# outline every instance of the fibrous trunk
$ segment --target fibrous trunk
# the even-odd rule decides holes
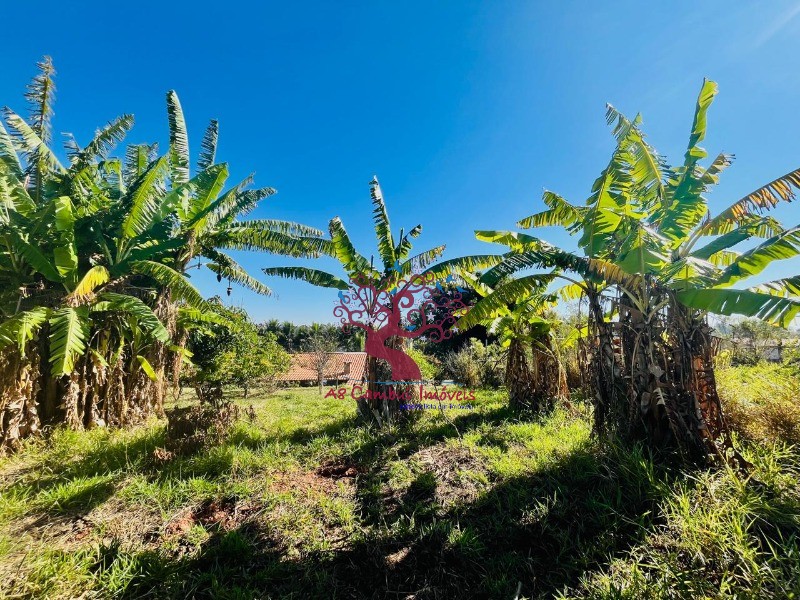
[[[43,424],[63,424],[75,430],[107,425],[123,426],[138,422],[154,415],[162,415],[167,382],[168,347],[158,341],[145,349],[144,354],[156,374],[156,381],[151,380],[140,367],[134,351],[109,331],[96,331],[85,354],[78,359],[72,372],[68,376],[55,377],[51,374],[48,342],[49,333],[46,325],[40,331],[37,339],[28,343],[23,357],[18,348],[8,348],[0,353],[0,452],[17,447],[20,438],[37,433]],[[175,310],[165,292],[158,299],[154,310],[170,332],[174,332]]]
[[[23,437],[37,433],[40,426],[35,399],[37,391],[37,382],[36,377],[38,362],[35,346],[31,345],[29,352],[24,359],[16,352],[4,351],[0,353],[0,454],[6,449],[15,449]]]
[[[418,395],[416,391],[418,382],[406,384],[402,382],[396,382],[392,380],[392,372],[388,362],[375,357],[368,347],[370,339],[368,334],[366,349],[368,353],[367,360],[367,375],[366,388],[357,400],[357,411],[363,422],[370,426],[384,427],[394,423],[406,421],[414,416],[418,411],[410,409],[409,404],[414,404]],[[406,340],[398,336],[394,336],[386,340],[386,346],[393,350],[405,351]]]
[[[535,341],[532,346],[531,374],[532,388],[532,399],[531,408],[537,412],[551,410],[557,400],[565,400],[568,395],[566,373],[552,339],[549,334]]]
[[[686,459],[701,462],[726,458],[730,445],[715,382],[713,369],[714,347],[711,329],[703,317],[680,304],[672,293],[651,285],[635,295],[625,293],[616,299],[618,319],[612,322],[606,319],[599,297],[589,297],[590,313],[590,330],[596,334],[589,356],[595,412],[595,430],[625,441],[643,441],[653,448],[676,451]]]
[[[671,294],[668,317],[668,326],[673,348],[673,378],[679,382],[681,392],[679,402],[684,422],[689,425],[685,441],[700,454],[714,460],[733,462],[743,469],[750,466],[733,446],[725,419],[717,389],[714,371],[714,362],[719,340],[712,336],[713,331],[704,316],[682,305]]]
[[[514,411],[520,410],[529,407],[532,397],[532,387],[531,374],[524,345],[519,340],[512,340],[508,349],[505,378],[505,384],[508,391],[509,401],[509,408]]]
[[[622,370],[614,344],[614,337],[611,324],[606,320],[600,294],[591,290],[587,295],[589,307],[588,326],[589,337],[584,344],[583,353],[586,359],[587,371],[585,388],[594,402],[594,431],[601,436],[613,435],[618,428],[614,426],[622,421],[621,414],[627,414],[625,390],[622,386]]]

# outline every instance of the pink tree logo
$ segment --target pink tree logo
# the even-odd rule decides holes
[[[426,335],[430,341],[438,342],[451,337],[453,333],[451,327],[456,319],[453,313],[465,307],[460,293],[445,291],[432,273],[409,275],[406,279],[375,282],[365,275],[358,275],[351,279],[351,285],[348,291],[339,291],[339,302],[334,309],[334,314],[339,320],[345,330],[356,327],[366,331],[365,351],[372,357],[385,360],[390,364],[392,381],[422,381],[421,372],[416,362],[401,349],[386,344],[393,338],[416,338]]]

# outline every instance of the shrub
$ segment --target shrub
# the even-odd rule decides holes
[[[480,363],[481,373],[480,378],[482,387],[498,388],[503,385],[505,377],[505,368],[506,350],[496,343],[485,345],[473,340],[477,356]]]
[[[800,345],[794,345],[790,346],[787,346],[783,353],[783,360],[784,364],[788,365],[792,365],[796,367],[800,367]]]
[[[442,362],[442,375],[441,379],[451,379],[459,383],[468,387],[477,387],[480,381],[480,367],[474,353],[470,347],[465,347],[460,350],[446,354]]]
[[[216,402],[203,402],[199,405],[194,405],[182,408],[178,407],[166,411],[167,423],[166,445],[168,451],[180,454],[188,454],[223,443],[227,438],[232,426],[239,417],[239,407],[229,401],[220,400]]]
[[[498,387],[503,384],[505,369],[505,351],[497,344],[484,345],[478,340],[472,339],[470,344],[457,351],[446,354],[442,362],[440,375],[440,379],[451,379],[468,387]]]
[[[252,323],[244,309],[225,307],[216,299],[211,299],[216,311],[224,315],[228,321],[227,325],[212,324],[209,328],[192,331],[189,341],[189,348],[193,354],[194,367],[187,369],[188,378],[202,402],[217,402],[221,399],[223,385],[233,385],[241,387],[246,398],[251,387],[273,384],[277,375],[288,370],[290,358],[277,342],[276,336],[269,332],[259,335],[258,328]]]

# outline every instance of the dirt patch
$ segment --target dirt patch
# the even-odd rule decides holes
[[[486,467],[481,457],[473,453],[467,448],[439,445],[423,449],[412,457],[428,471],[433,473],[436,479],[435,498],[444,508],[460,503],[468,503],[474,501],[486,485],[481,482],[479,475],[488,473]]]
[[[68,551],[76,548],[82,544],[86,539],[90,537],[95,527],[95,522],[91,517],[59,516],[37,513],[23,518],[10,526],[10,532],[13,538],[30,537],[45,543],[50,547]]]
[[[347,546],[353,530],[337,511],[330,508],[333,502],[342,507],[348,506],[356,494],[355,478],[346,474],[348,468],[337,469],[328,477],[318,474],[319,469],[312,471],[277,472],[268,477],[268,490],[273,496],[269,511],[264,511],[262,525],[285,544],[287,556],[296,558],[301,556],[307,546],[317,547],[324,543],[331,549],[341,549]],[[334,473],[342,473],[337,479]]]
[[[0,486],[10,485],[17,482],[22,482],[31,475],[38,476],[42,466],[40,462],[24,458],[13,461],[9,461],[4,466],[0,467]]]
[[[316,469],[315,473],[320,476],[333,479],[352,478],[356,477],[360,472],[356,465],[345,462],[339,462],[333,461],[325,463]]]
[[[279,494],[290,492],[301,493],[315,492],[325,494],[340,494],[337,482],[341,480],[350,486],[358,472],[352,473],[353,467],[331,467],[323,466],[313,471],[276,472],[270,476],[269,491]],[[341,473],[338,477],[335,473]]]
[[[200,525],[207,529],[214,528],[226,531],[230,531],[237,528],[249,520],[260,511],[260,506],[254,502],[242,501],[235,499],[212,499],[204,502],[198,506],[181,511],[178,515],[169,521],[164,528],[164,533],[168,536],[186,534],[194,525]]]
[[[478,496],[490,486],[488,471],[483,459],[466,448],[439,445],[423,449],[409,456],[407,464],[413,465],[412,481],[398,484],[392,482],[387,464],[376,476],[381,481],[379,497],[371,497],[372,515],[377,519],[391,521],[403,512],[408,511],[411,504],[418,504],[440,516],[444,516],[455,506],[472,504]]]

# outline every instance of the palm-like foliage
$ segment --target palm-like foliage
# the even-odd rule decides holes
[[[169,193],[159,199],[159,179],[153,175],[161,169],[159,161],[152,163],[128,189],[121,181],[113,186],[103,174],[108,166],[101,156],[88,156],[89,150],[76,148],[71,168],[38,173],[27,181],[43,181],[43,193],[37,202],[24,182],[17,179],[12,171],[1,166],[3,180],[17,191],[17,196],[4,196],[5,212],[0,231],[6,241],[0,269],[0,308],[7,319],[5,327],[25,322],[23,308],[51,309],[49,359],[52,365],[51,375],[57,377],[71,373],[78,357],[84,353],[87,331],[103,328],[102,316],[106,311],[94,309],[106,302],[104,292],[125,291],[134,303],[116,304],[116,310],[134,310],[136,318],[163,326],[145,301],[152,301],[156,289],[147,280],[169,283],[179,297],[197,306],[203,306],[202,298],[192,285],[169,266],[176,242],[164,239],[170,233],[166,222]],[[108,130],[102,130],[88,146],[95,146]],[[168,341],[168,336],[159,334],[153,340]]]
[[[422,225],[418,224],[406,232],[402,228],[396,240],[393,235],[383,194],[376,177],[370,183],[374,225],[379,261],[375,266],[374,256],[369,259],[357,251],[339,217],[333,218],[329,223],[329,239],[310,238],[303,241],[307,249],[314,250],[339,260],[345,277],[317,269],[306,267],[270,267],[262,270],[268,275],[301,280],[316,286],[345,290],[355,281],[360,285],[369,283],[392,296],[400,281],[416,274],[425,274],[443,278],[460,270],[471,271],[498,263],[500,258],[493,255],[468,256],[437,262],[446,248],[442,245],[412,255],[413,241],[422,233]],[[397,403],[386,403],[378,410],[375,401],[359,403],[360,414],[369,422],[379,424],[392,420]],[[377,393],[377,381],[389,378],[378,376],[378,360],[370,356],[368,364],[370,390]],[[403,340],[398,338],[389,342],[399,346],[403,344]],[[384,417],[374,417],[380,412]]]
[[[707,312],[756,316],[784,326],[800,311],[800,304],[780,283],[743,290],[731,287],[760,272],[773,261],[791,258],[800,253],[800,236],[796,228],[784,230],[777,221],[763,213],[781,202],[792,200],[800,182],[800,170],[793,171],[741,198],[715,216],[711,214],[706,197],[733,158],[720,153],[706,168],[700,163],[708,155],[699,145],[706,135],[707,111],[717,91],[715,83],[705,80],[700,92],[683,163],[673,167],[646,142],[639,117],[630,120],[610,106],[606,113],[617,143],[610,161],[596,181],[585,205],[573,205],[551,191],[544,194],[547,209],[518,222],[522,228],[559,225],[578,237],[579,253],[566,252],[531,236],[509,232],[477,232],[480,239],[507,244],[518,257],[509,263],[510,271],[533,267],[555,266],[581,275],[573,288],[588,298],[595,340],[594,357],[599,421],[616,420],[629,430],[642,426],[654,437],[677,439],[681,446],[716,453],[712,442],[724,429],[713,379]],[[761,243],[741,253],[735,247],[754,238],[764,238]],[[680,346],[685,357],[677,360],[674,348]]]
[[[219,129],[217,121],[211,120],[204,136],[197,165],[198,173],[190,179],[190,161],[185,121],[179,100],[175,92],[169,92],[167,98],[170,132],[171,150],[168,156],[172,182],[178,194],[174,210],[177,221],[175,234],[185,242],[178,247],[175,259],[180,271],[184,271],[193,259],[201,257],[207,260],[206,266],[217,273],[219,279],[225,278],[260,294],[271,295],[269,288],[246,272],[226,250],[262,251],[298,257],[319,255],[322,231],[293,222],[268,219],[238,220],[253,210],[260,202],[276,193],[274,188],[247,189],[252,182],[252,176],[226,190],[225,186],[228,176],[228,165],[214,163]]]
[[[163,388],[164,360],[176,326],[176,307],[191,309],[197,319],[211,318],[208,305],[185,274],[190,260],[201,255],[218,274],[263,294],[270,290],[246,272],[224,250],[233,249],[269,250],[294,255],[309,255],[307,239],[317,239],[321,232],[295,224],[266,220],[238,221],[239,217],[255,207],[260,200],[274,193],[273,189],[248,190],[249,180],[223,192],[228,172],[226,164],[215,164],[217,124],[213,121],[204,139],[197,173],[192,176],[188,161],[188,141],[182,110],[174,91],[167,95],[171,145],[167,154],[159,157],[156,146],[128,146],[123,159],[111,154],[133,125],[133,116],[124,115],[104,125],[84,147],[70,136],[65,144],[68,163],[63,164],[49,145],[54,86],[52,65],[46,58],[27,95],[32,111],[28,121],[5,108],[5,125],[0,121],[0,290],[0,345],[11,368],[5,385],[16,385],[13,370],[34,368],[42,358],[41,384],[48,400],[39,412],[47,418],[63,418],[74,424],[126,419],[121,415],[101,417],[80,406],[74,394],[86,395],[93,384],[71,383],[89,374],[104,386],[141,388],[142,401],[149,405],[146,386],[135,384],[141,370]],[[5,443],[19,432],[8,429],[0,432]],[[82,414],[63,415],[65,410]]]
[[[442,245],[412,255],[413,242],[422,232],[422,225],[418,224],[407,232],[401,228],[396,243],[392,233],[388,214],[381,189],[376,177],[370,183],[374,223],[380,266],[375,266],[374,256],[369,260],[356,250],[341,220],[337,216],[329,222],[330,240],[315,239],[305,240],[306,248],[333,257],[339,261],[347,279],[321,270],[303,267],[274,267],[262,269],[268,275],[303,280],[313,285],[343,290],[348,288],[350,280],[357,278],[361,281],[370,281],[387,290],[393,288],[399,280],[414,273],[429,273],[443,277],[460,269],[473,270],[496,264],[500,259],[493,255],[482,255],[468,256],[437,262],[444,252],[446,246]]]
[[[524,228],[558,225],[580,235],[579,246],[586,257],[605,260],[618,266],[626,273],[651,276],[661,284],[681,292],[702,288],[724,289],[744,278],[761,272],[771,261],[793,257],[800,253],[797,230],[784,231],[777,221],[760,213],[793,198],[800,183],[800,169],[792,171],[738,200],[715,216],[711,215],[705,195],[718,182],[720,173],[731,164],[732,157],[720,153],[705,169],[698,164],[708,154],[698,145],[706,135],[706,113],[717,91],[716,84],[705,80],[699,96],[688,147],[682,165],[672,168],[645,140],[639,116],[630,120],[609,105],[606,118],[613,124],[617,144],[609,164],[595,183],[585,206],[574,206],[553,192],[545,192],[544,200],[550,209],[521,220],[518,224]],[[739,313],[755,317],[766,298],[756,296],[754,302],[728,302],[726,314]],[[786,324],[800,308],[786,303],[783,310],[768,315],[775,323]],[[732,249],[738,244],[757,237],[768,238],[757,247],[740,255]],[[735,292],[717,294],[735,300]],[[693,302],[693,308],[704,309],[702,302]]]
[[[557,304],[557,295],[546,291],[557,276],[556,272],[510,278],[505,274],[514,268],[509,265],[518,257],[512,254],[496,266],[479,275],[461,272],[459,276],[474,289],[480,298],[457,323],[459,328],[466,329],[479,324],[487,326],[489,332],[497,336],[502,346],[506,348],[505,384],[509,395],[509,406],[514,410],[525,407],[538,411],[552,405],[553,400],[566,396],[566,377],[561,365],[557,341],[555,337],[555,320],[551,309]],[[528,360],[527,348],[531,349],[531,361]]]
[[[609,105],[607,113],[608,122],[613,123],[617,145],[606,176],[610,186],[620,191],[611,199],[592,196],[587,203],[588,221],[579,244],[587,256],[608,259],[628,273],[649,276],[663,286],[676,290],[684,304],[700,310],[709,310],[713,306],[703,302],[712,297],[715,310],[765,318],[777,324],[786,325],[800,310],[800,306],[789,301],[772,304],[771,310],[764,312],[763,305],[771,301],[762,295],[743,295],[728,288],[745,278],[759,273],[773,261],[794,257],[800,252],[800,238],[796,228],[784,231],[778,222],[762,213],[784,201],[791,201],[800,185],[800,169],[794,170],[736,201],[716,216],[712,216],[705,196],[718,182],[720,173],[731,164],[732,157],[720,153],[707,168],[698,163],[708,155],[699,145],[706,136],[707,111],[717,91],[716,83],[705,81],[699,95],[689,141],[682,166],[670,166],[646,141],[640,128],[641,118],[630,120]],[[742,254],[733,250],[738,244],[757,237],[766,238],[764,242]],[[696,291],[711,288],[718,290],[711,295],[698,295]],[[612,217],[595,218],[606,210]]]

